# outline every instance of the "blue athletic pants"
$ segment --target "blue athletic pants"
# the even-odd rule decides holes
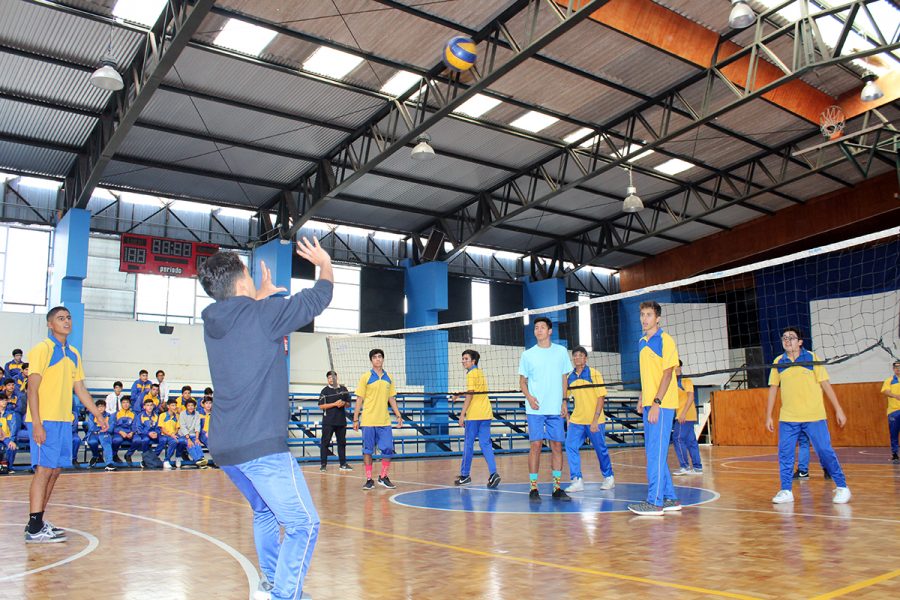
[[[702,469],[701,459],[697,440],[695,430],[696,421],[686,421],[682,424],[676,419],[673,424],[673,440],[677,459],[681,468],[686,469],[692,465],[694,469]]]
[[[301,595],[304,581],[317,539],[320,521],[301,471],[291,453],[286,452],[266,456],[237,465],[221,466],[223,470],[246,498],[253,509],[255,543],[261,571],[274,585],[271,596],[273,600],[298,599]],[[284,536],[280,542],[281,526],[284,530]]]
[[[888,418],[890,439],[891,451],[894,455],[898,453],[898,442],[900,442],[900,416],[900,409],[889,414]]]
[[[474,447],[476,436],[478,439],[480,447],[488,468],[489,474],[496,473],[496,466],[493,448],[491,442],[491,420],[487,419],[485,420],[469,420],[464,422],[464,430],[465,434],[463,456],[460,471],[460,475],[467,476],[470,474],[474,451]]]
[[[823,467],[832,477],[837,487],[846,487],[846,480],[835,452],[832,447],[826,420],[807,422],[780,422],[778,452],[780,470],[781,490],[792,490],[792,481],[794,458],[794,450],[801,432],[807,435]]]
[[[592,433],[589,425],[578,424],[569,422],[565,445],[570,473],[570,479],[582,478],[580,451],[585,439],[589,438],[599,461],[601,471],[604,477],[609,477],[614,474],[605,440],[605,423],[599,424],[598,433]]]
[[[648,494],[647,503],[657,506],[662,506],[665,499],[677,499],[675,493],[671,475],[667,463],[668,449],[672,431],[675,409],[660,408],[657,422],[653,424],[648,421],[650,407],[643,407],[643,418],[645,445],[647,461]]]

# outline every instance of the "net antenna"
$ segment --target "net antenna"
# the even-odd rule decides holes
[[[832,105],[825,109],[820,115],[819,121],[821,133],[827,139],[831,139],[841,136],[845,127],[845,116],[843,111],[840,106]]]

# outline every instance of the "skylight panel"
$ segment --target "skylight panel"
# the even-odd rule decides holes
[[[630,143],[626,149],[616,152],[611,153],[610,156],[614,158],[619,158],[638,151],[643,147],[640,144]],[[652,149],[642,153],[626,161],[630,163],[647,157],[654,153]]]
[[[334,49],[323,47],[319,47],[303,64],[303,70],[336,79],[341,79],[362,63],[364,58]]]
[[[422,78],[420,75],[406,71],[401,70],[391,77],[380,89],[380,91],[393,97],[398,97],[420,82]],[[420,94],[417,92],[409,99],[414,99]]]
[[[114,7],[112,12],[114,16],[127,21],[150,27],[155,24],[168,0],[118,0]]]
[[[586,128],[581,128],[565,137],[564,140],[567,144],[572,144],[590,134],[593,130]],[[580,144],[579,148],[586,148],[592,146],[595,142],[598,136],[593,136]]]
[[[669,175],[675,175],[685,171],[695,166],[694,164],[677,158],[673,158],[657,166],[653,167],[656,171]]]
[[[218,46],[254,56],[259,56],[263,50],[277,34],[274,30],[269,29],[251,24],[235,19],[230,19],[216,37],[213,43]]]
[[[480,94],[476,95],[458,107],[453,112],[457,114],[462,114],[473,118],[477,118],[484,114],[495,107],[500,104],[500,100]]]
[[[509,124],[513,127],[534,133],[537,133],[559,121],[558,118],[535,111],[529,111]]]

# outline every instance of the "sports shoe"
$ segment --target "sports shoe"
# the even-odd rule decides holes
[[[703,474],[703,470],[702,467],[696,468],[698,467],[694,467],[691,472],[691,474],[696,475],[701,475]]]
[[[208,459],[204,457],[195,462],[195,465],[199,468],[203,468],[208,466]]]
[[[171,470],[172,468],[172,466],[170,462],[168,461],[163,461],[163,470]]]
[[[639,502],[641,503],[629,504],[627,507],[630,511],[638,515],[647,516],[662,516],[664,513],[664,508],[661,506],[653,505],[647,502]]]
[[[501,481],[501,479],[498,473],[494,472],[490,476],[487,483],[487,487],[490,489],[494,489],[498,487]]]
[[[833,493],[833,498],[832,502],[836,504],[845,504],[849,502],[852,496],[852,495],[848,487],[837,487]]]
[[[175,468],[177,469],[181,469],[182,465],[182,460],[180,459],[176,459]]]
[[[127,455],[125,457],[125,461],[128,466],[131,467],[133,466],[133,461],[131,456]]]
[[[353,470],[351,466],[348,464],[342,464],[341,466],[340,464],[339,470],[345,471],[349,471]]]
[[[559,500],[564,502],[568,502],[572,500],[572,499],[562,488],[558,488],[552,492],[552,498],[555,500]]]
[[[570,485],[566,487],[566,493],[575,493],[584,491],[583,478],[577,477],[572,479]]]
[[[832,478],[828,471],[824,469],[823,468],[823,473],[825,481],[826,480],[832,480]]]
[[[111,463],[105,467],[105,471],[115,471],[118,469]]]
[[[470,476],[459,475],[454,481],[454,485],[459,486],[467,485],[471,484],[472,480]]]
[[[29,533],[26,528],[24,538],[26,543],[59,543],[67,541],[67,538],[64,532],[55,532],[52,527],[48,522],[44,522],[44,525],[40,531],[36,533]]]
[[[396,487],[390,480],[388,476],[383,477],[379,476],[378,479],[378,483],[386,488],[391,489],[395,489]]]
[[[10,474],[10,471],[7,465],[3,464],[1,465],[0,466],[0,475],[6,475]]]
[[[540,502],[541,498],[539,492],[536,488],[534,488],[530,490],[529,495],[529,500],[532,502]]]
[[[319,472],[326,472],[327,470],[326,466],[320,466]]]
[[[114,454],[113,461],[111,462],[119,463],[123,462],[122,461],[119,455],[117,454],[118,453]]]
[[[663,512],[676,512],[682,510],[682,505],[678,500],[674,499],[664,499],[663,508]]]
[[[94,468],[99,461],[99,457],[92,457],[89,462],[89,468]]]
[[[892,457],[891,458],[892,462],[896,463],[900,463],[900,454],[896,453],[892,453]]]
[[[373,489],[374,489],[374,482],[372,479],[368,479],[364,485],[362,489],[365,491],[369,491]]]
[[[54,526],[53,524],[46,520],[44,520],[44,523],[49,526],[51,530],[55,533],[66,535],[66,533],[64,529]],[[27,524],[26,526],[26,532],[27,530]]]
[[[615,488],[615,481],[614,476],[610,476],[604,478],[603,482],[599,486],[601,490],[610,490]]]
[[[273,584],[264,577],[261,577],[259,582],[258,587],[253,596],[254,600],[271,600],[271,593],[273,588]]]
[[[809,475],[808,471],[801,471],[798,469],[793,475],[793,479],[808,479]]]
[[[792,503],[794,500],[794,498],[791,490],[781,490],[772,498],[772,502],[776,504]]]
[[[684,476],[692,474],[692,470],[688,468],[682,467],[672,473],[673,476]]]

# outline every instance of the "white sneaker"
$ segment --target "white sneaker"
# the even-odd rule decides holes
[[[615,488],[615,481],[614,476],[609,476],[604,479],[600,486],[600,490],[609,490]]]
[[[163,461],[163,470],[171,470],[172,468],[172,466],[170,462],[168,461]]]
[[[570,485],[565,488],[565,491],[568,493],[580,492],[584,491],[584,486],[582,478],[572,478]]]
[[[794,498],[791,490],[781,490],[772,498],[772,502],[776,504],[791,503],[794,501]]]
[[[271,600],[271,593],[273,588],[273,584],[266,579],[261,577],[258,587],[253,596],[254,600]]]
[[[679,468],[679,469],[671,474],[674,476],[684,476],[692,474],[692,470],[688,468]]]
[[[833,493],[834,495],[832,500],[834,504],[845,504],[849,502],[852,496],[852,495],[848,487],[837,487]]]
[[[175,469],[181,469],[182,465],[182,461],[180,459],[176,459]]]

